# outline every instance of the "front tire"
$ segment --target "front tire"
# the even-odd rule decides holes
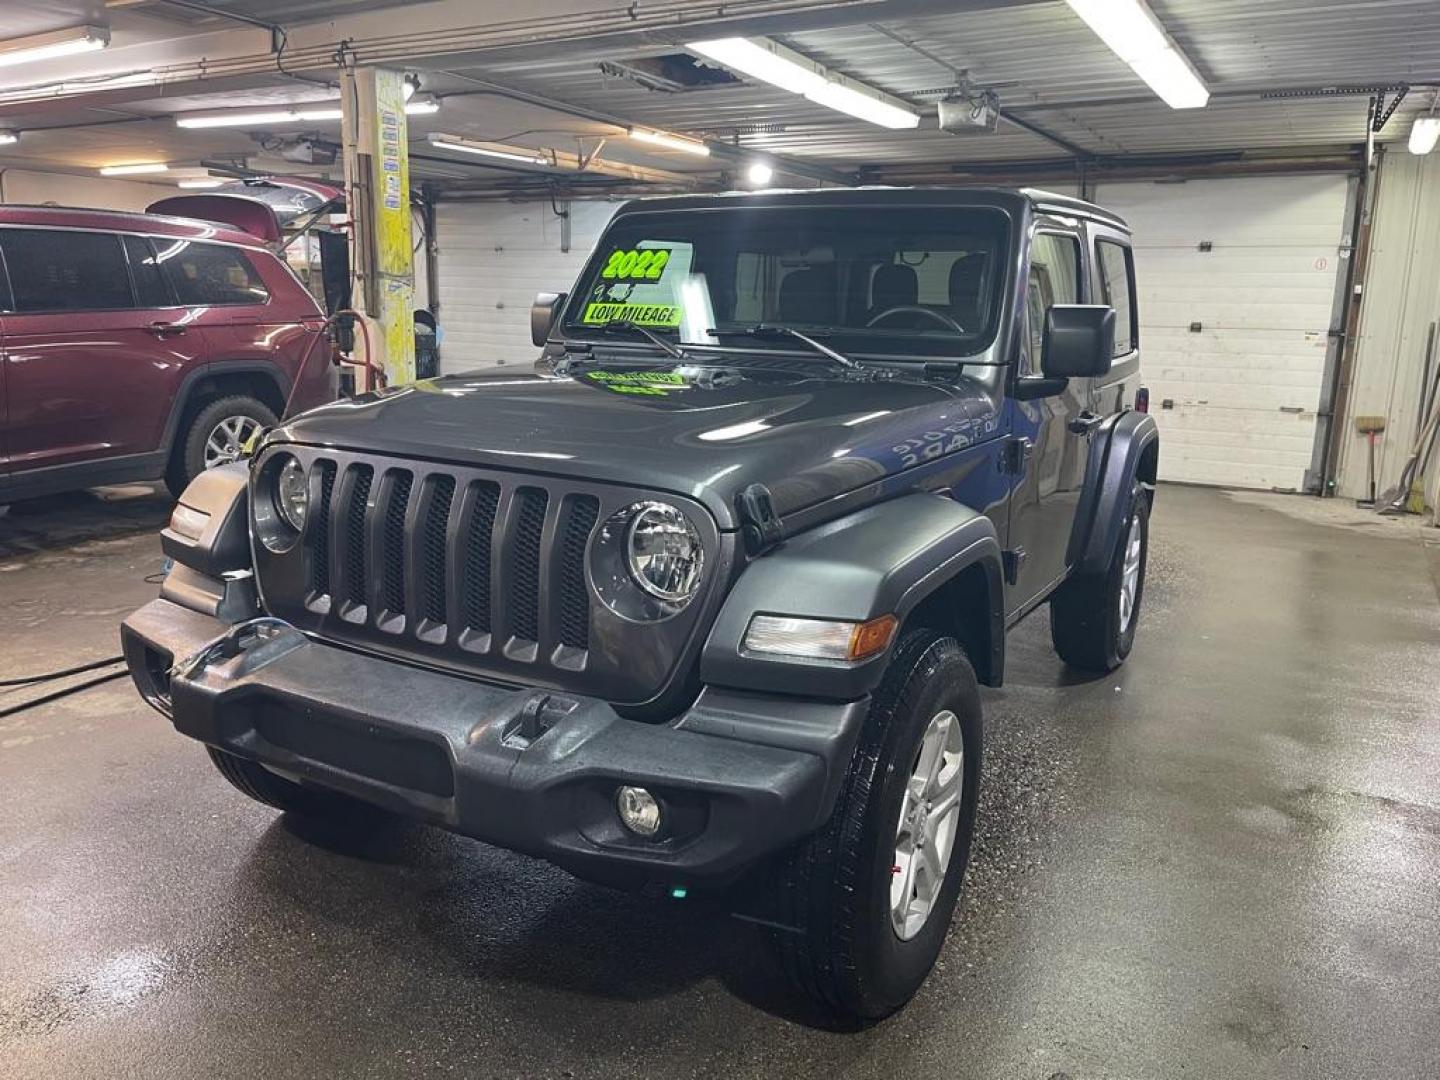
[[[380,809],[340,793],[300,785],[271,772],[259,763],[207,745],[207,751],[216,769],[234,787],[252,799],[282,811],[311,819],[341,824],[367,826],[379,819],[383,813]]]
[[[1051,633],[1054,648],[1065,663],[1079,670],[1103,673],[1119,668],[1132,649],[1140,613],[1148,554],[1148,523],[1149,499],[1142,485],[1134,483],[1116,548],[1104,572],[1072,576],[1055,594],[1050,603]]]
[[[848,1025],[878,1020],[903,1006],[923,984],[943,946],[969,858],[979,784],[982,732],[978,686],[972,667],[956,640],[919,628],[904,635],[877,690],[834,811],[826,826],[783,859],[775,878],[778,922],[795,930],[777,932],[773,938],[787,972],[796,985],[833,1018]]]

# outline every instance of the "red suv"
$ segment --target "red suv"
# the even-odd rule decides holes
[[[176,495],[199,470],[236,458],[252,433],[275,423],[288,404],[293,412],[333,397],[322,310],[285,264],[252,235],[210,223],[173,217],[73,209],[3,206],[0,210],[0,503],[73,488],[163,478]]]

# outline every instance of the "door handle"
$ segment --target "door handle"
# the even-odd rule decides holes
[[[1068,421],[1067,428],[1072,434],[1085,435],[1093,431],[1104,419],[1103,415],[1096,414],[1086,409]]]
[[[182,335],[186,332],[186,327],[175,323],[162,321],[150,322],[146,328],[148,332],[159,338]]]

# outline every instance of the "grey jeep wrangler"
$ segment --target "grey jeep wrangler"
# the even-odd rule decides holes
[[[859,1022],[891,1013],[915,994],[941,950],[968,860],[981,774],[981,685],[1002,685],[1007,629],[1047,601],[1053,642],[1065,663],[1096,673],[1116,668],[1131,650],[1142,598],[1159,437],[1139,381],[1136,297],[1128,228],[1115,215],[1087,202],[1028,189],[855,189],[632,201],[617,212],[570,294],[542,294],[533,309],[534,369],[503,366],[421,382],[324,406],[270,430],[248,461],[201,474],[186,491],[161,539],[174,564],[157,598],[124,621],[123,645],[138,690],[244,794],[285,811],[365,821],[366,803],[548,860],[588,880],[679,895],[749,882],[789,973],[833,1016]]]

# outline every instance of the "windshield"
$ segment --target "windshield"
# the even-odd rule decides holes
[[[999,211],[981,207],[809,207],[789,205],[626,214],[615,220],[589,262],[566,314],[565,332],[568,337],[593,336],[601,325],[616,319],[649,328],[683,344],[741,344],[739,335],[764,324],[799,329],[842,351],[899,358],[972,355],[986,348],[994,338],[1006,261],[1007,219]],[[767,337],[766,348],[806,350],[801,342]]]

